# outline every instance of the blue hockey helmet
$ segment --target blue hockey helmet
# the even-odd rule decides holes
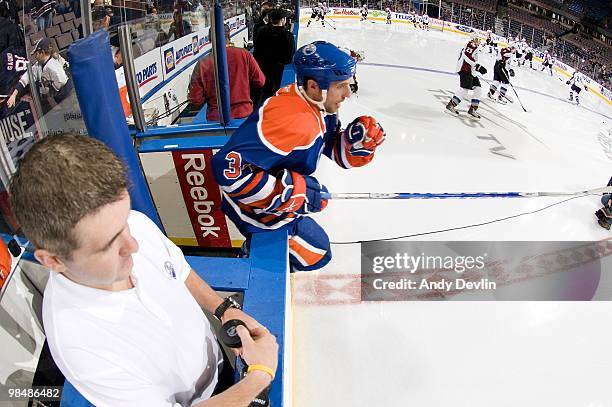
[[[327,90],[332,82],[341,81],[352,78],[356,70],[356,61],[348,54],[329,42],[323,41],[316,41],[298,49],[295,53],[293,61],[295,69],[297,84],[303,86],[305,77],[310,78],[316,81],[321,89]]]

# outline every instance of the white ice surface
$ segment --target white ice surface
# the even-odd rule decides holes
[[[333,261],[319,272],[293,274],[294,362],[293,382],[294,406],[536,407],[612,407],[612,302],[358,302],[359,245],[332,245]],[[484,82],[480,122],[452,117],[443,112],[445,104],[458,87],[458,77],[451,74],[466,37],[433,31],[421,32],[411,27],[335,20],[336,30],[315,25],[300,30],[299,45],[320,39],[365,52],[366,60],[358,66],[359,93],[343,104],[340,115],[345,126],[355,117],[366,113],[378,118],[388,135],[371,165],[346,171],[323,157],[315,176],[333,192],[439,192],[576,191],[604,186],[612,173],[612,158],[604,152],[612,115],[612,109],[602,99],[582,91],[580,108],[569,103],[565,78],[533,70],[515,67],[514,85],[528,112],[523,113],[512,90],[508,90],[515,103],[501,106],[485,97],[488,87]],[[534,211],[563,200],[559,198],[524,199],[345,201],[331,201],[323,212],[314,216],[334,242],[389,238],[460,227]],[[598,197],[590,196],[571,200],[542,211],[486,225],[415,237],[411,240],[574,240],[597,241],[611,238],[611,234],[597,225],[593,214],[601,205]],[[604,262],[600,284],[610,280],[610,256]],[[491,76],[493,60],[485,54],[481,57]],[[610,299],[612,292],[599,292],[599,299]],[[459,108],[467,111],[466,101]]]

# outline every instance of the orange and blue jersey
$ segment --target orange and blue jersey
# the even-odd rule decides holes
[[[322,153],[334,160],[343,168],[359,167],[372,161],[373,154],[365,155],[358,151],[353,155],[345,134],[335,114],[326,114],[304,98],[294,83],[280,89],[276,95],[266,100],[263,106],[252,114],[234,133],[226,144],[213,156],[213,172],[221,188],[223,200],[222,208],[243,234],[248,235],[258,232],[283,228],[288,232],[289,259],[294,270],[313,270],[324,266],[331,258],[329,239],[324,230],[311,218],[303,215],[308,213],[307,192],[316,180],[310,176],[316,169]]]
[[[224,210],[244,234],[280,228],[291,223],[302,216],[307,183],[302,176],[311,174],[316,170],[321,154],[325,154],[344,168],[365,165],[373,156],[354,156],[349,153],[350,147],[346,141],[336,115],[324,113],[304,98],[295,83],[280,89],[275,96],[271,97],[238,128],[227,143],[213,157],[213,168],[216,179],[222,190]]]

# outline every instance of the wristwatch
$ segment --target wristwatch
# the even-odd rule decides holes
[[[232,297],[234,296],[229,296],[220,304],[214,312],[214,316],[220,321],[222,317],[225,312],[228,308],[234,308],[240,310],[241,310],[241,305]]]

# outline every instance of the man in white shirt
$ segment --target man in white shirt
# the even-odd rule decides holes
[[[43,320],[52,356],[63,374],[85,398],[98,407],[147,406],[247,406],[272,380],[276,370],[278,347],[274,337],[255,320],[222,299],[192,270],[181,252],[144,214],[131,210],[126,171],[122,162],[103,143],[86,136],[61,135],[47,137],[36,144],[24,157],[10,185],[12,206],[25,234],[34,246],[37,260],[52,270],[43,298]],[[243,345],[238,352],[252,369],[242,381],[215,395],[224,357],[201,307],[222,316],[220,320],[241,319],[249,328],[237,327]]]

